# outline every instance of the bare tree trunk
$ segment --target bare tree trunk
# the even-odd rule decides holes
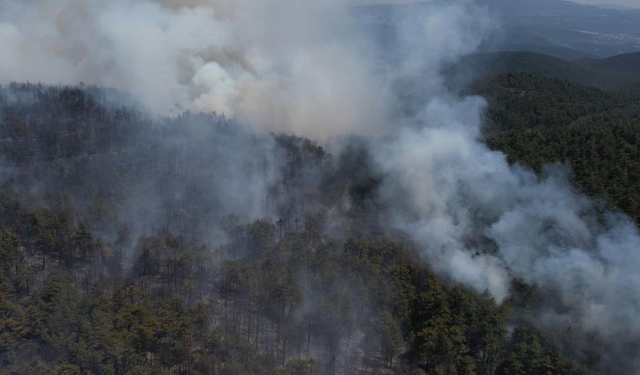
[[[256,338],[255,340],[256,344],[256,348],[260,349],[259,348],[260,341],[260,316],[258,313],[257,317],[256,330]]]
[[[309,322],[308,329],[307,343],[307,347],[306,352],[308,358],[309,356],[310,351],[311,333],[311,322]]]
[[[282,360],[281,362],[283,366],[285,365],[286,355],[286,345],[287,337],[286,332],[282,335],[283,339],[282,356]]]

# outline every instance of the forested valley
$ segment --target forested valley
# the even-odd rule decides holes
[[[586,374],[607,373],[599,365],[602,350],[596,337],[575,352],[567,332],[549,332],[530,323],[540,308],[540,290],[514,279],[510,297],[498,304],[489,293],[480,294],[434,274],[411,240],[382,231],[385,221],[372,198],[380,181],[360,137],[345,137],[340,153],[333,154],[306,138],[260,132],[221,115],[186,112],[176,117],[153,117],[139,112],[120,92],[90,86],[58,87],[11,83],[0,90],[0,374],[453,374]],[[492,148],[504,151],[512,163],[519,163],[543,174],[545,164],[562,163],[573,169],[572,179],[579,189],[640,221],[640,104],[632,91],[610,91],[527,72],[492,75],[476,81],[466,93],[483,95],[489,102],[484,138]]]

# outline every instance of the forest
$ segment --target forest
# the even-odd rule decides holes
[[[150,118],[122,100],[119,92],[93,87],[58,87],[15,83],[2,88],[0,139],[2,159],[0,208],[0,374],[301,374],[589,374],[602,373],[597,339],[578,352],[572,350],[569,336],[541,329],[526,318],[538,310],[540,291],[515,279],[508,299],[498,304],[488,293],[480,294],[435,275],[421,259],[415,246],[401,236],[385,236],[369,199],[380,179],[370,170],[367,152],[357,137],[349,138],[343,152],[333,155],[306,138],[262,133],[219,115],[185,113],[173,118]],[[545,164],[561,162],[573,168],[575,182],[579,188],[640,220],[638,149],[640,108],[632,94],[609,92],[531,73],[495,75],[476,82],[469,90],[488,98],[486,136],[489,146],[504,151],[510,159],[542,173]],[[257,213],[246,207],[262,207]]]
[[[478,83],[469,90],[487,98],[490,103],[487,118],[486,138],[490,146],[507,154],[510,161],[520,163],[540,173],[546,164],[563,163],[571,168],[575,185],[591,196],[602,199],[609,207],[620,209],[640,223],[640,164],[640,110],[639,97],[625,90],[608,92],[595,88],[531,73],[521,73],[496,76]]]

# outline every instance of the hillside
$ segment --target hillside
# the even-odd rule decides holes
[[[416,367],[428,373],[447,368],[464,373],[508,375],[524,364],[536,374],[550,367],[559,374],[587,374],[578,361],[582,354],[562,351],[551,335],[519,319],[526,314],[535,314],[537,304],[528,298],[533,291],[523,284],[514,285],[511,299],[498,303],[487,293],[479,294],[436,275],[419,259],[418,250],[403,237],[383,237],[371,198],[379,183],[363,140],[353,139],[334,157],[308,139],[256,132],[218,115],[185,113],[173,118],[150,118],[132,108],[112,101],[108,92],[94,87],[80,88],[14,84],[0,89],[0,152],[3,158],[0,203],[0,372],[23,374],[146,374],[158,373],[296,375],[314,373],[338,374],[377,373],[415,374]]]
[[[586,116],[610,111],[633,102],[632,98],[608,93],[600,89],[554,78],[534,73],[511,73],[488,77],[475,82],[469,89],[469,93],[482,96],[488,100],[489,106],[488,116],[490,121],[488,127],[494,131],[499,130],[515,130],[526,129],[538,126],[560,127],[568,125]]]
[[[640,106],[636,94],[629,91],[609,93],[596,88],[531,73],[496,75],[479,81],[470,87],[470,93],[484,96],[488,101],[486,137],[490,146],[506,153],[510,161],[519,163],[542,173],[545,165],[556,163],[564,163],[573,169],[573,182],[583,191],[595,197],[603,198],[609,206],[621,209],[640,223],[640,130]]]
[[[528,47],[516,49],[522,51],[541,52],[571,59],[582,54],[604,58],[626,53],[640,52],[640,30],[637,26],[640,22],[640,11],[636,9],[615,9],[560,0],[486,0],[481,2],[491,13],[493,18],[501,25],[501,29],[488,42],[486,47],[492,50],[514,50],[511,46],[516,45]],[[393,4],[354,7],[359,21],[366,24],[379,35],[382,41],[393,37],[393,21],[398,14],[430,14],[432,2],[424,1]]]
[[[625,94],[636,98],[640,98],[640,82],[637,83],[628,85],[621,88],[621,92]]]
[[[523,40],[534,41],[536,45],[546,46],[565,47],[602,57],[608,57],[626,53],[639,52],[640,31],[636,26],[640,21],[640,11],[633,9],[616,9],[575,3],[570,1],[548,0],[529,1],[523,0],[488,0],[483,3],[492,8],[504,25],[505,43],[522,43]]]
[[[562,0],[334,0],[330,1],[194,0],[40,1],[0,0],[0,375],[640,375],[640,76],[640,11],[584,5]]]
[[[20,374],[56,373],[151,372],[177,367],[193,373],[233,373],[221,370],[232,367],[237,374],[305,374],[314,369],[326,373],[350,374],[363,371],[409,374],[414,366],[434,372],[443,366],[478,374],[510,374],[525,365],[533,375],[551,367],[558,374],[593,374],[600,360],[596,343],[571,344],[581,336],[565,335],[559,343],[552,333],[532,327],[524,317],[534,317],[546,301],[540,291],[514,279],[510,298],[500,303],[435,276],[406,239],[384,236],[373,199],[380,183],[363,140],[352,138],[336,156],[304,138],[257,133],[221,116],[186,113],[174,118],[151,119],[134,109],[111,101],[113,94],[94,87],[83,88],[11,85],[0,95],[2,172],[0,205],[3,266],[0,271],[3,345],[0,357],[3,367]],[[510,161],[526,165],[543,174],[545,163],[563,162],[573,167],[575,186],[640,220],[640,109],[635,98],[533,73],[491,75],[475,82],[466,93],[486,96],[489,103],[487,141],[491,147],[506,152]],[[430,346],[436,336],[445,350]],[[464,352],[452,349],[464,344]]]
[[[609,90],[616,90],[628,85],[632,82],[640,82],[640,69],[633,69],[636,65],[639,54],[631,54],[618,56],[610,59],[598,60],[591,59],[573,62],[566,61],[547,55],[529,52],[495,52],[491,53],[480,53],[467,56],[452,70],[461,72],[472,71],[481,76],[514,73],[534,73],[589,86],[593,86]]]
[[[628,54],[623,54],[604,59],[596,59],[578,62],[581,65],[588,67],[610,71],[623,72],[631,75],[640,74],[640,53],[632,53]]]
[[[596,55],[565,47],[549,45],[545,45],[544,43],[536,44],[527,44],[517,43],[510,44],[502,43],[496,46],[484,48],[485,52],[528,52],[542,54],[550,56],[567,61],[573,61],[585,59],[597,59],[600,58]]]

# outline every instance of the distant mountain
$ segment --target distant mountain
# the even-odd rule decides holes
[[[502,33],[481,47],[480,53],[468,56],[450,70],[453,84],[462,87],[474,77],[507,73],[534,73],[608,90],[615,90],[631,87],[640,80],[640,9],[611,9],[559,0],[484,0],[483,4],[490,8],[495,16],[502,21]],[[380,60],[387,64],[397,59],[397,30],[398,14],[406,13],[415,14],[428,13],[437,1],[403,4],[354,7],[355,18],[374,35],[381,47]]]
[[[621,92],[627,95],[640,99],[640,82],[637,82],[632,84],[625,86],[621,89]]]
[[[640,74],[640,53],[631,53],[629,54],[623,54],[605,59],[587,60],[580,62],[585,66],[591,67],[612,70],[610,71],[626,72],[630,74]]]
[[[612,4],[596,4],[595,6],[605,9],[618,10],[624,11],[635,10],[639,8],[634,8]]]
[[[544,54],[528,52],[494,52],[469,55],[451,69],[452,75],[468,75],[468,72],[472,72],[477,76],[485,76],[510,73],[534,73],[609,90],[617,90],[636,82],[640,82],[640,69],[633,67],[640,67],[640,54],[626,54],[607,59],[586,59],[570,62]]]
[[[599,59],[598,56],[569,48],[549,45],[523,44],[502,44],[495,47],[490,47],[486,48],[486,52],[530,52],[544,54],[568,61],[573,61],[591,59]]]
[[[547,53],[563,59],[572,60],[592,56],[609,57],[625,53],[640,52],[640,9],[615,9],[607,7],[578,4],[569,1],[555,0],[483,0],[482,3],[489,7],[502,26],[501,33],[487,44],[486,51],[505,50],[516,50],[509,46],[529,46],[522,51]],[[375,34],[378,39],[387,45],[394,40],[394,12],[427,12],[434,2],[419,2],[407,4],[364,6],[354,8],[358,20],[369,27]],[[588,56],[579,56],[580,52]]]
[[[555,0],[484,0],[486,4],[498,15],[504,25],[503,36],[503,44],[530,44],[568,48],[603,57],[607,57],[623,53],[640,52],[640,10],[634,9],[615,9],[604,7],[579,4],[567,1]]]
[[[567,126],[588,114],[610,112],[620,107],[622,97],[625,103],[635,102],[630,98],[615,95],[594,87],[582,85],[533,73],[511,73],[488,77],[478,80],[471,84],[465,93],[479,95],[485,98],[488,102],[490,110],[487,114],[488,126],[492,132],[500,131],[532,128],[538,126]]]
[[[498,75],[478,80],[470,88],[470,93],[486,97],[488,104],[486,119],[485,138],[489,146],[505,153],[511,162],[517,162],[539,172],[549,163],[563,163],[571,167],[573,172],[570,178],[579,189],[590,195],[605,199],[608,205],[622,209],[640,224],[640,121],[640,104],[637,98],[623,93],[609,93],[599,89],[555,79],[532,73]]]

